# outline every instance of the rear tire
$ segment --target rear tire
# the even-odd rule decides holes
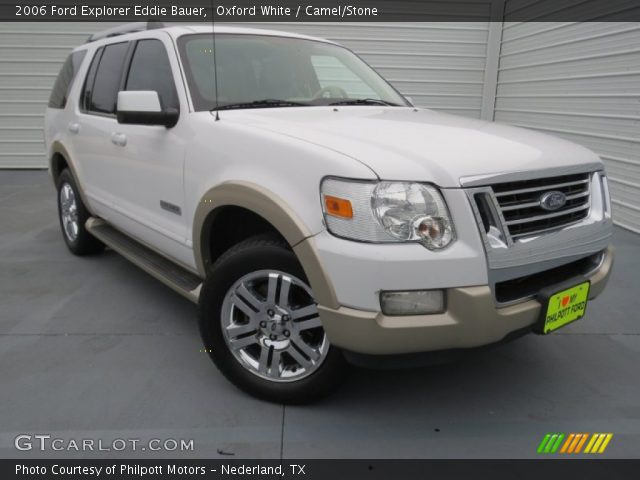
[[[104,251],[105,245],[90,234],[85,227],[85,222],[91,216],[83,202],[78,189],[74,178],[69,169],[64,169],[60,175],[57,182],[57,199],[59,220],[62,231],[63,238],[69,250],[75,255],[82,256],[98,253]]]
[[[340,350],[330,345],[321,324],[314,299],[304,272],[295,255],[283,241],[274,236],[257,236],[237,244],[221,256],[211,269],[203,287],[200,298],[200,328],[205,347],[216,366],[235,385],[251,395],[270,401],[289,404],[301,404],[315,401],[327,395],[337,388],[346,375],[348,366]]]

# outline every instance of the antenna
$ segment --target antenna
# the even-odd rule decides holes
[[[211,0],[212,18],[212,40],[213,56],[214,78],[214,84],[215,106],[215,121],[220,121],[218,106],[219,108],[218,95],[218,86],[216,58],[217,58],[215,27],[215,8],[212,0]]]

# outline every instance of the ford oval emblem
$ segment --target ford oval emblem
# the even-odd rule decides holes
[[[567,200],[566,196],[563,192],[557,191],[550,191],[546,192],[540,196],[539,203],[541,208],[548,211],[553,211],[557,210],[561,208],[565,205]]]

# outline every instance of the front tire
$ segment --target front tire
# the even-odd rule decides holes
[[[200,329],[205,346],[215,364],[228,379],[238,387],[254,396],[271,401],[290,404],[308,403],[331,393],[340,383],[347,371],[347,365],[340,351],[330,345],[323,329],[314,298],[303,270],[294,254],[285,243],[274,237],[258,236],[240,243],[222,255],[209,272],[200,296]]]
[[[90,216],[90,214],[83,203],[74,178],[69,169],[64,169],[60,175],[57,182],[57,199],[59,219],[63,237],[67,246],[72,253],[79,256],[88,255],[98,253],[104,250],[104,244],[90,234],[85,227],[85,223]]]

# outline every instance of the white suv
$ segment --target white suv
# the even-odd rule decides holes
[[[255,395],[275,401],[306,402],[328,393],[344,375],[349,363],[382,363],[413,358],[416,353],[469,348],[497,342],[528,332],[548,333],[583,316],[587,301],[602,292],[613,264],[611,208],[603,164],[593,152],[568,142],[531,131],[417,108],[352,52],[330,41],[273,31],[215,27],[189,26],[166,27],[152,23],[129,25],[97,34],[71,53],[55,85],[46,115],[46,143],[51,173],[57,187],[60,221],[65,242],[79,256],[101,251],[106,244],[200,306],[200,326],[205,347],[220,370],[236,385]]]

